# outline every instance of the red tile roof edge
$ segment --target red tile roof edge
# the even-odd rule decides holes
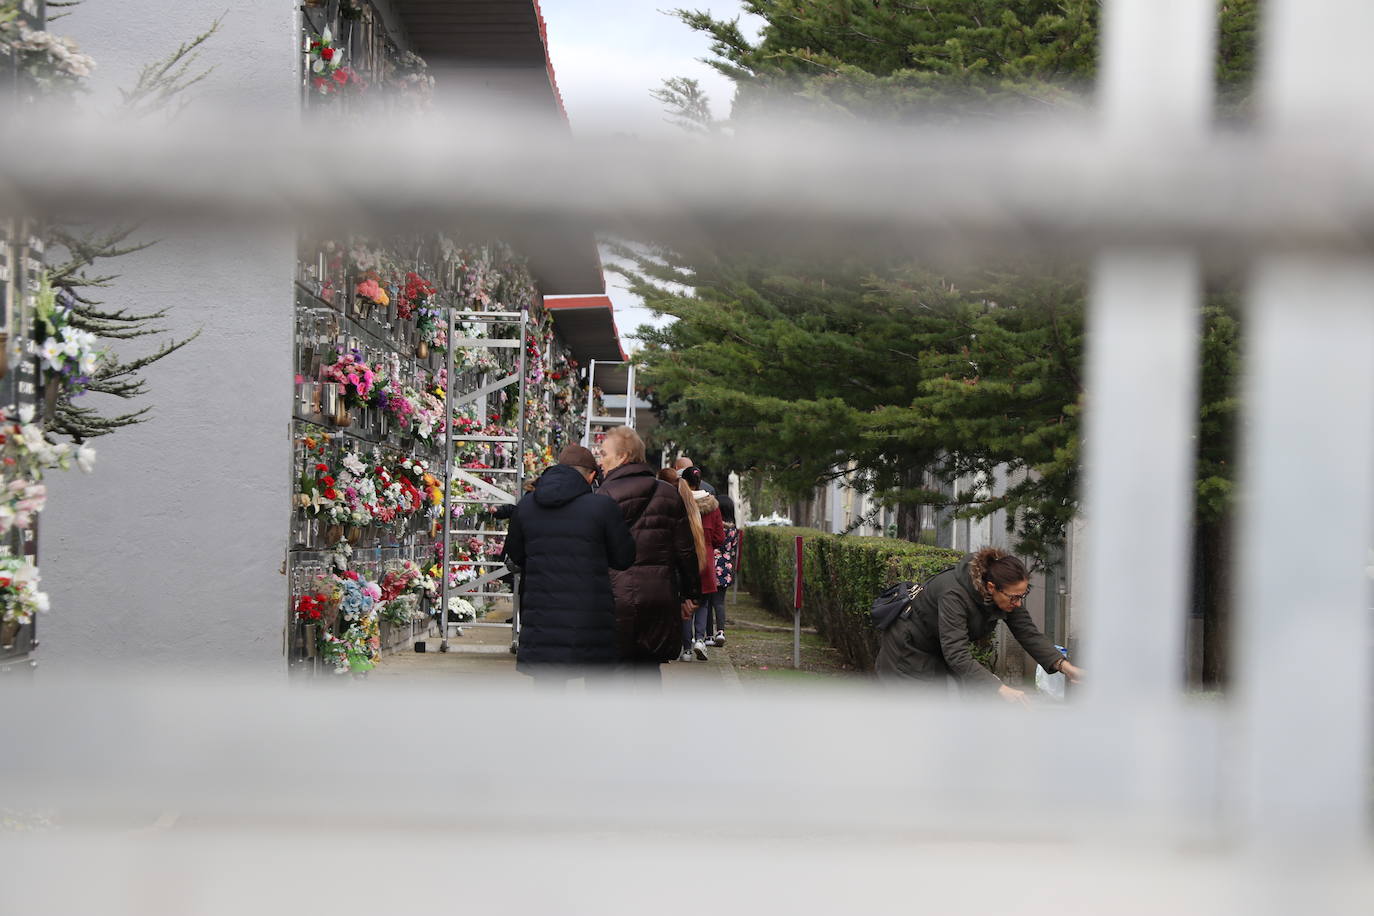
[[[539,0],[532,0],[538,24],[541,41],[545,54],[547,75],[559,111],[565,122],[570,124],[567,112],[561,92],[558,86],[555,70],[551,58],[546,23],[541,10]]]
[[[565,310],[598,309],[606,309],[609,313],[616,344],[622,361],[629,359],[623,348],[623,344],[616,320],[613,301],[605,294],[583,296],[543,297],[545,307],[552,311]]]

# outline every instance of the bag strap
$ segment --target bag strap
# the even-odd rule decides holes
[[[643,518],[647,514],[647,510],[652,502],[652,493],[651,493],[640,510],[633,519],[626,519],[627,528],[633,529]]]

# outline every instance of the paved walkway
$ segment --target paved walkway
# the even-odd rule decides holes
[[[368,679],[461,680],[497,681],[516,689],[532,687],[532,679],[516,671],[514,655],[509,652],[510,629],[467,627],[462,636],[450,640],[450,652],[437,652],[438,639],[426,639],[427,652],[399,651],[384,655],[375,670],[368,675]],[[731,689],[739,689],[740,681],[730,657],[728,647],[708,649],[708,660],[665,664],[662,669],[665,690],[723,685]]]

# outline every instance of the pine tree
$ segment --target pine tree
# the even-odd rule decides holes
[[[642,329],[644,370],[667,430],[732,468],[758,467],[796,493],[857,466],[861,479],[899,505],[944,498],[911,484],[910,468],[931,465],[945,476],[973,475],[989,482],[998,467],[1028,472],[995,500],[987,488],[965,494],[963,510],[978,516],[1005,508],[1027,553],[1051,555],[1076,507],[1085,271],[1070,265],[1001,265],[952,277],[908,264],[827,264],[717,252],[662,249],[634,259],[633,286],[650,306],[679,320],[663,330]],[[755,0],[741,5],[766,21],[760,40],[750,42],[736,23],[680,9],[682,21],[712,37],[716,68],[736,82],[732,126],[742,128],[763,112],[886,119],[916,117],[965,121],[1028,106],[1083,108],[1095,67],[1097,2],[1006,0],[948,0],[918,4],[880,0]],[[1230,485],[1231,382],[1236,340],[1235,312],[1222,302],[1206,309],[1202,453],[1198,485],[1200,521],[1215,522],[1226,510]],[[1225,116],[1244,111],[1253,64],[1255,2],[1224,3],[1219,79]],[[700,98],[678,82],[659,97],[680,115],[701,124]]]

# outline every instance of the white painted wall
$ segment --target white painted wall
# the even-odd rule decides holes
[[[143,253],[118,260],[119,281],[106,297],[109,304],[144,311],[171,308],[167,325],[180,336],[202,327],[202,336],[189,347],[147,370],[152,421],[98,441],[99,461],[94,475],[52,474],[49,506],[41,520],[42,573],[53,604],[39,628],[41,670],[62,672],[115,663],[133,672],[229,667],[284,670],[280,638],[287,586],[279,570],[286,544],[290,479],[288,439],[291,404],[294,233],[285,227],[243,235],[206,231],[180,232]],[[296,118],[294,10],[291,0],[164,0],[135,3],[88,0],[52,29],[72,37],[99,62],[88,106],[95,109],[132,81],[141,66],[165,55],[224,13],[223,28],[206,47],[201,62],[216,69],[195,94],[205,104],[249,104],[264,126]]]

